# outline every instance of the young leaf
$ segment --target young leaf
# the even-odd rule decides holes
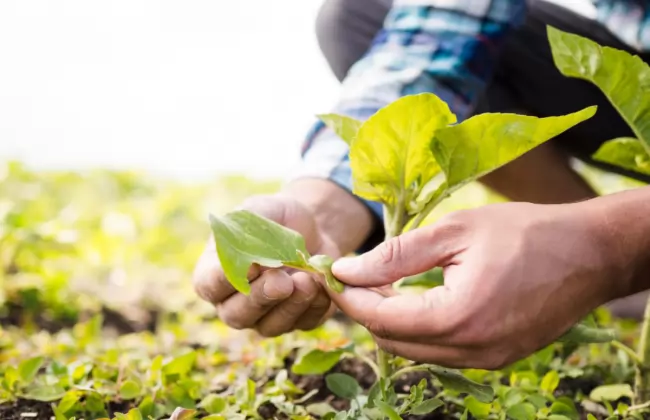
[[[134,399],[140,396],[141,392],[141,387],[135,381],[131,380],[127,380],[122,383],[119,391],[121,399],[128,400]]]
[[[217,253],[226,277],[236,290],[246,295],[250,293],[250,286],[247,277],[250,266],[255,263],[267,267],[280,267],[284,265],[293,266],[299,268],[307,266],[304,258],[308,255],[303,237],[296,232],[270,220],[245,210],[237,210],[229,213],[220,218],[210,214],[210,221],[215,240]]]
[[[375,403],[376,407],[390,420],[402,420],[402,417],[388,404],[380,400],[376,400]]]
[[[415,406],[410,409],[410,414],[417,415],[425,415],[430,413],[434,411],[438,408],[444,405],[443,401],[437,398],[431,398],[421,402],[421,403]]]
[[[507,409],[506,414],[508,418],[515,420],[534,420],[536,417],[536,411],[537,411],[533,405],[529,403],[521,403],[511,407]]]
[[[42,365],[44,360],[43,357],[35,357],[26,360],[20,363],[18,368],[18,372],[20,379],[24,384],[28,384],[32,382]]]
[[[492,406],[490,403],[486,403],[478,401],[475,396],[469,395],[464,399],[465,407],[469,410],[472,415],[478,419],[483,419],[487,418],[490,414]]]
[[[639,140],[632,138],[618,138],[607,142],[602,145],[593,156],[594,159],[603,162],[648,175],[650,175],[650,155]]]
[[[446,180],[449,193],[495,170],[579,123],[593,117],[597,108],[593,106],[568,115],[543,118],[513,114],[498,114],[486,113],[472,117],[458,124],[436,131],[431,147],[436,160],[446,175]]]
[[[615,330],[596,328],[590,327],[581,322],[575,325],[566,333],[556,341],[562,342],[583,344],[594,343],[605,343],[616,339]]]
[[[203,408],[207,413],[212,414],[217,414],[222,412],[226,408],[227,404],[226,400],[222,397],[218,395],[214,394],[209,394],[199,403],[199,407]]]
[[[578,35],[567,33],[549,26],[547,32],[555,65],[563,75],[588,81],[594,84],[600,89],[626,122],[650,155],[650,67],[639,57],[617,49],[601,46],[593,41]]]
[[[554,370],[551,370],[544,376],[542,380],[540,385],[540,389],[548,394],[552,394],[558,386],[560,382],[560,380],[558,372]]]
[[[317,116],[343,140],[350,146],[351,146],[358,133],[359,129],[363,123],[362,122],[347,116],[335,114],[322,114]]]
[[[480,401],[486,403],[491,402],[494,397],[494,390],[488,385],[480,384],[469,379],[462,375],[459,371],[441,367],[434,365],[427,365],[428,370],[441,382],[444,388],[457,392],[463,393],[467,393],[474,396]]]
[[[579,414],[575,407],[566,403],[563,401],[555,401],[551,406],[550,410],[552,414],[565,416],[572,420],[579,420]]]
[[[66,390],[59,385],[39,385],[31,388],[21,396],[25,397],[24,398],[38,401],[47,402],[56,401],[61,399],[66,394]]]
[[[332,258],[326,255],[316,255],[309,258],[308,262],[310,266],[314,268],[324,275],[326,282],[327,286],[335,292],[340,293],[344,291],[344,286],[341,282],[336,279],[332,273],[331,268],[334,262]]]
[[[589,398],[594,401],[598,402],[607,401],[615,401],[623,397],[633,398],[634,396],[633,390],[629,384],[612,384],[608,385],[604,385],[597,387],[590,392]]]
[[[361,393],[361,388],[355,379],[347,374],[337,373],[326,375],[326,384],[329,390],[339,397],[346,399],[352,399]]]
[[[430,141],[436,130],[455,122],[456,118],[449,109],[448,105],[434,94],[423,93],[403,97],[381,109],[367,120],[360,128],[350,150],[350,163],[353,175],[353,193],[368,200],[378,201],[390,207],[399,202],[405,207],[397,210],[402,211],[412,198],[417,196],[424,187],[440,170],[429,148]]]
[[[299,375],[322,374],[328,371],[340,360],[341,356],[344,352],[344,350],[325,351],[319,349],[315,349],[301,356],[292,366],[292,372]]]
[[[168,362],[163,366],[162,370],[165,375],[178,375],[182,376],[187,374],[192,368],[196,360],[197,354],[194,350],[174,358]]]

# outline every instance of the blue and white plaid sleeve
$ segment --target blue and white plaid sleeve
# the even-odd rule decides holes
[[[522,23],[526,13],[526,0],[395,0],[385,20],[384,26],[376,36],[367,54],[351,68],[342,85],[342,95],[332,112],[364,120],[389,103],[405,95],[432,91],[447,102],[460,121],[471,116],[473,107],[491,75],[502,43],[512,29]],[[319,121],[308,134],[303,147],[301,164],[295,177],[313,177],[326,178],[351,191],[351,176],[347,145]],[[382,208],[379,203],[364,201],[376,216],[382,218]]]

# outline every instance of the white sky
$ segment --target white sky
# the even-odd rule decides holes
[[[82,168],[98,166],[144,169],[157,173],[189,179],[211,178],[220,173],[239,172],[255,176],[286,176],[298,160],[300,144],[316,113],[329,111],[338,94],[338,85],[318,50],[314,33],[314,19],[322,0],[193,0],[187,1],[147,0],[1,0],[0,11],[0,160],[17,157],[37,167]],[[572,0],[572,6],[586,0]]]

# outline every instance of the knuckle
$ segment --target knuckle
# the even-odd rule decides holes
[[[382,323],[378,322],[374,320],[369,320],[364,323],[366,328],[370,331],[372,335],[384,339],[391,339],[392,335],[386,326]]]
[[[385,242],[380,245],[378,254],[381,264],[389,265],[399,260],[402,254],[402,241],[400,237],[396,236]]]
[[[218,312],[219,319],[223,322],[228,326],[234,329],[239,330],[247,329],[252,326],[244,319],[232,311],[221,308]]]

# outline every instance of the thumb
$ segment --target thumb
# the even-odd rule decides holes
[[[342,258],[336,261],[331,268],[335,277],[349,285],[363,287],[379,287],[391,284],[405,277],[422,273],[435,267],[447,265],[453,256],[458,253],[458,236],[453,230],[445,229],[440,226],[433,225],[413,230],[384,242],[372,250],[359,256]]]

